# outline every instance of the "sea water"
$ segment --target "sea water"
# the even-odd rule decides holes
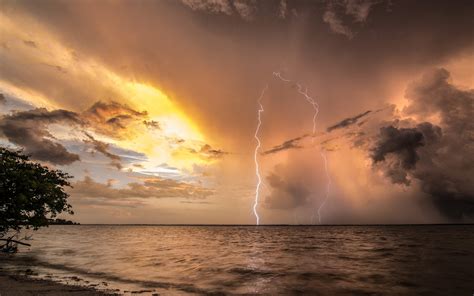
[[[165,294],[263,294],[352,295],[356,294],[413,295],[474,295],[474,225],[337,226],[218,226],[88,225],[68,226],[52,226],[35,232],[29,247],[21,247],[20,252],[3,261],[2,268],[20,271],[29,270],[30,275],[76,285],[93,286],[99,289],[126,294],[142,295]]]

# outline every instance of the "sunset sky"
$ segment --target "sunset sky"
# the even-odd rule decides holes
[[[71,174],[73,188],[68,190],[75,215],[67,218],[83,223],[159,223],[256,224],[253,208],[257,181],[254,159],[257,142],[254,138],[258,122],[259,98],[263,108],[258,136],[261,142],[257,155],[262,182],[257,209],[262,224],[324,223],[425,223],[474,222],[474,9],[472,1],[374,1],[370,0],[278,1],[229,0],[132,1],[18,1],[0,0],[0,145],[21,150],[33,159]]]

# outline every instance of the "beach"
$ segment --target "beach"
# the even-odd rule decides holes
[[[19,273],[12,273],[6,272],[0,269],[0,296],[17,296],[40,295],[54,296],[67,295],[75,295],[79,296],[86,295],[94,295],[98,296],[115,295],[114,293],[108,293],[99,291],[91,287],[87,287],[75,285],[68,285],[55,282],[51,280],[39,279],[34,279],[26,275],[26,270],[23,274]]]

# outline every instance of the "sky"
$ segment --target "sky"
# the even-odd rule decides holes
[[[0,145],[22,151],[48,167],[68,172],[73,178],[68,191],[75,215],[67,218],[83,223],[246,224],[264,224],[474,223],[474,6],[472,1],[414,1],[352,0],[299,1],[209,0],[117,1],[1,0],[0,8]]]

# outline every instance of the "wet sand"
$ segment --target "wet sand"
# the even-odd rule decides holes
[[[40,295],[57,296],[74,295],[78,296],[87,295],[99,296],[112,295],[117,295],[117,294],[98,291],[90,287],[83,287],[75,285],[66,285],[51,281],[39,279],[33,279],[24,274],[19,273],[13,274],[0,270],[0,296],[19,296]]]

